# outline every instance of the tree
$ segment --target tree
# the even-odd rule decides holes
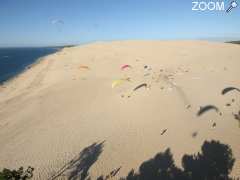
[[[0,180],[25,180],[30,179],[34,176],[33,175],[34,168],[33,168],[29,166],[29,167],[25,170],[25,172],[23,167],[21,167],[17,170],[12,170],[4,168],[2,172],[0,172]]]

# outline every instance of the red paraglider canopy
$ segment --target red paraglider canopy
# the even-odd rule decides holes
[[[126,64],[122,66],[121,65],[121,70],[123,70],[127,68],[131,68],[131,66],[127,64]]]

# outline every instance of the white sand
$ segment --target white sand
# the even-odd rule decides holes
[[[240,108],[240,94],[232,93],[225,96],[221,96],[221,90],[228,86],[235,86],[240,87],[240,46],[231,44],[206,42],[202,41],[122,41],[118,42],[97,43],[76,47],[68,48],[49,56],[0,88],[0,169],[4,167],[13,168],[30,165],[36,168],[34,175],[35,179],[46,179],[53,175],[72,159],[77,157],[82,150],[94,143],[104,142],[95,163],[89,168],[89,174],[93,179],[102,174],[107,174],[115,168],[122,167],[116,177],[124,176],[133,168],[137,168],[142,162],[152,157],[157,153],[170,147],[177,165],[181,164],[182,154],[198,152],[204,141],[214,139],[230,145],[233,151],[236,160],[232,175],[240,177],[240,129],[237,121],[232,117],[232,112],[237,112]],[[220,116],[213,112],[209,112],[200,117],[196,116],[199,106],[210,104],[217,105],[224,115]],[[126,82],[112,89],[112,81],[129,76],[132,82]],[[148,89],[142,88],[132,94],[132,90],[141,83],[146,83],[152,87]],[[123,71],[119,68],[126,63],[134,68]],[[232,97],[237,101],[229,107],[225,107],[225,104],[231,102]],[[67,170],[60,178],[64,179],[72,170]],[[191,134],[195,131],[199,132],[197,138],[192,138]],[[82,65],[89,66],[91,69],[78,68]],[[168,129],[164,136],[160,135],[163,129]],[[150,66],[152,70],[144,70],[145,65]],[[217,123],[216,129],[212,127],[213,121]],[[187,104],[191,104],[191,108],[186,109]],[[173,74],[173,79],[168,75]]]

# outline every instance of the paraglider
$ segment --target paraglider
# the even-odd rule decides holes
[[[63,25],[65,23],[61,20],[59,19],[55,19],[51,21],[51,24],[56,25],[56,24],[60,24]]]
[[[122,66],[121,69],[122,70],[124,70],[128,68],[132,68],[130,65],[126,64]]]
[[[141,84],[132,90],[135,91],[143,87],[147,88],[147,84],[146,83],[142,83],[144,84]]]
[[[117,80],[114,80],[112,83],[112,88],[114,88],[119,85],[123,83],[125,81],[121,79]]]
[[[119,85],[127,81],[130,81],[130,78],[124,78],[122,79],[114,80],[112,83],[112,88],[114,88]]]
[[[212,125],[213,129],[214,128],[216,127],[216,123],[214,122]]]
[[[57,28],[59,32],[61,30],[63,25],[64,25],[64,21],[60,19],[55,19],[51,21],[51,24]]]
[[[84,65],[81,65],[80,64],[79,69],[85,69],[89,70],[90,68],[88,66]]]
[[[144,65],[144,69],[149,71],[153,70],[152,69],[150,66],[146,65]]]
[[[167,129],[164,129],[161,133],[161,135],[164,135],[167,131]]]
[[[204,107],[200,107],[200,109],[197,114],[197,116],[200,116],[208,111],[212,110],[216,110],[214,111],[219,112],[218,108],[216,106],[210,105],[208,105]]]
[[[237,114],[233,114],[236,121],[237,120],[239,123],[239,129],[240,127],[240,110]]]
[[[192,138],[196,138],[198,134],[198,132],[193,132],[192,134]]]
[[[228,102],[225,106],[226,106],[228,107],[232,105],[229,103]]]
[[[222,90],[222,95],[224,95],[231,91],[235,90],[239,92],[240,92],[240,89],[233,87],[228,87]]]

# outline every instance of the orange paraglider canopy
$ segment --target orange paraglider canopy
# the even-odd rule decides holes
[[[89,70],[90,68],[88,66],[84,65],[81,65],[80,64],[79,69],[85,69]]]

